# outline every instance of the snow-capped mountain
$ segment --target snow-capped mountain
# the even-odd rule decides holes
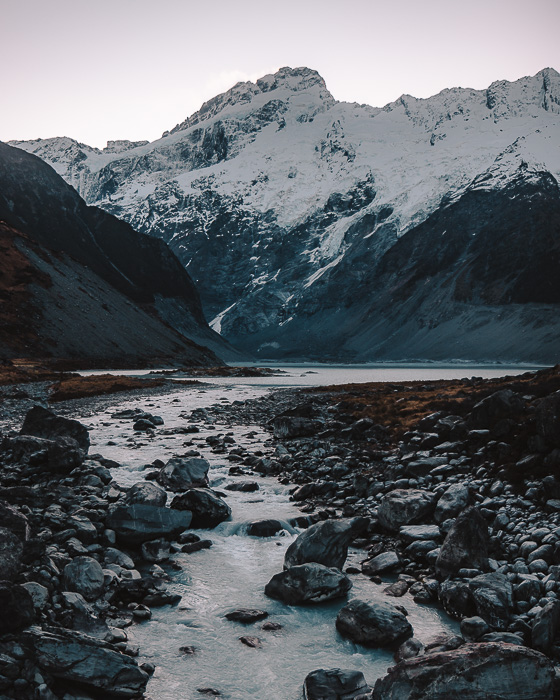
[[[452,88],[426,100],[405,95],[382,109],[335,101],[317,72],[306,68],[284,68],[253,83],[240,83],[202,106],[199,111],[152,143],[110,142],[103,151],[64,137],[12,144],[46,159],[85,199],[130,222],[137,229],[167,241],[198,285],[206,314],[215,328],[238,346],[264,357],[304,357],[369,360],[384,357],[556,360],[560,336],[558,272],[559,253],[560,75],[551,68],[514,82],[498,81],[485,90]],[[527,272],[539,276],[533,294]]]

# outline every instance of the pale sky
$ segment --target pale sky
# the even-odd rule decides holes
[[[0,46],[1,101],[0,106],[0,140],[69,136],[102,148],[108,139],[154,140],[198,109],[203,102],[242,80],[254,80],[283,66],[305,66],[319,70],[334,98],[381,106],[405,93],[426,98],[445,88],[460,86],[481,89],[498,79],[514,80],[549,66],[560,70],[560,2],[556,0],[347,0],[51,0],[0,0],[2,31]]]

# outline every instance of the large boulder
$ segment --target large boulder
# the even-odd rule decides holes
[[[118,539],[125,544],[138,544],[163,537],[171,539],[188,528],[191,522],[191,513],[187,511],[179,511],[168,508],[141,504],[133,504],[126,506],[118,506],[107,516],[107,526],[115,531]]]
[[[290,605],[295,605],[321,603],[330,600],[344,597],[352,587],[352,583],[345,574],[335,568],[329,568],[317,563],[309,563],[301,565],[294,566],[273,576],[265,588],[265,594],[272,598],[280,600]]]
[[[376,682],[374,689],[374,700],[541,700],[553,697],[553,684],[554,672],[552,664],[543,654],[521,646],[501,643],[465,644],[456,650],[423,655],[403,661],[389,669],[388,675]]]
[[[310,562],[315,562],[328,567],[335,567],[341,569],[346,561],[349,544],[355,537],[366,529],[369,523],[369,519],[360,517],[349,520],[329,520],[316,523],[299,535],[286,551],[284,562],[284,569]]]
[[[559,628],[560,618],[560,601],[553,600],[548,603],[535,615],[532,626],[531,635],[531,646],[535,649],[547,654],[551,652]]]
[[[40,668],[54,677],[80,684],[86,689],[102,693],[104,697],[134,698],[140,696],[144,691],[149,678],[148,674],[139,667],[134,659],[118,651],[101,641],[80,633],[67,630],[48,631],[37,628],[32,628],[23,634],[26,641],[33,649],[36,661]]]
[[[513,608],[513,587],[505,575],[497,573],[490,573],[477,576],[469,580],[469,587],[471,591],[476,609],[478,615],[495,628],[499,630],[505,628]]]
[[[231,509],[226,502],[210,489],[195,488],[188,491],[175,497],[171,504],[171,508],[179,510],[186,510],[192,513],[191,528],[213,528],[231,517]]]
[[[560,447],[560,390],[542,399],[537,408],[535,415],[538,434],[542,436],[547,442],[556,447]]]
[[[466,508],[469,497],[469,489],[465,484],[457,483],[451,485],[442,495],[439,500],[435,509],[434,518],[436,522],[441,523],[448,519],[456,517],[460,512]]]
[[[525,400],[517,393],[509,389],[503,389],[485,398],[475,405],[471,412],[469,419],[470,424],[476,428],[488,428],[494,426],[498,421],[508,418],[515,418],[525,407]]]
[[[435,500],[435,495],[427,491],[416,489],[396,489],[383,496],[378,509],[378,518],[381,525],[386,529],[396,533],[402,526],[420,522],[433,512]]]
[[[448,533],[441,547],[436,563],[436,571],[442,576],[447,576],[455,574],[462,568],[488,569],[488,551],[489,537],[487,523],[477,507],[468,507],[456,519]]]
[[[5,634],[18,632],[33,623],[35,613],[35,609],[32,596],[23,586],[17,585],[7,581],[0,581],[0,609],[2,612],[0,616],[0,636]]]
[[[192,488],[207,486],[208,482],[207,476],[210,465],[206,459],[194,457],[189,458],[181,457],[174,457],[168,461],[159,473],[158,480],[161,485],[170,490],[176,492],[186,491]]]
[[[20,539],[10,530],[0,527],[0,580],[14,581],[19,573],[23,551],[23,545]]]
[[[88,429],[78,421],[59,416],[51,411],[40,406],[34,406],[27,414],[20,432],[21,435],[27,435],[54,440],[58,438],[71,438],[77,442],[81,450],[87,454],[90,443]]]
[[[75,439],[69,436],[62,436],[50,441],[47,451],[48,467],[51,472],[62,474],[67,474],[83,464],[86,452]]]
[[[305,679],[303,690],[305,700],[353,700],[358,697],[370,692],[371,688],[368,686],[362,673],[357,671],[338,669],[319,669],[309,673]]]
[[[128,504],[141,504],[162,507],[166,505],[167,499],[167,492],[152,482],[146,481],[136,483],[126,491],[125,502]]]
[[[93,601],[100,597],[104,591],[104,575],[103,570],[98,561],[88,556],[76,556],[64,569],[64,582],[66,590],[75,592],[81,594],[86,601]]]
[[[336,621],[336,627],[341,635],[365,646],[380,647],[390,646],[403,641],[413,635],[413,629],[401,610],[387,602],[377,601],[369,603],[356,599],[351,601],[339,611]]]

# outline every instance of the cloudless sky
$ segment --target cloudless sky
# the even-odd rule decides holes
[[[108,139],[154,140],[198,109],[203,102],[242,80],[254,80],[283,66],[306,66],[319,70],[334,98],[381,106],[405,93],[426,98],[445,88],[459,86],[481,89],[498,79],[513,80],[550,66],[560,71],[560,0],[273,0],[0,0],[2,35],[0,42],[0,140],[69,136],[102,148]]]

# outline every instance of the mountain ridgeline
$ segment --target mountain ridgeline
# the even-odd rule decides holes
[[[197,365],[217,364],[221,362],[212,350],[199,344],[211,345],[217,352],[229,350],[226,342],[207,327],[196,287],[180,263],[163,242],[135,231],[128,224],[97,208],[89,206],[49,165],[19,149],[0,143],[0,237],[3,255],[0,312],[3,330],[0,336],[0,349],[3,356],[48,357],[89,360],[94,362],[123,364],[171,361]],[[174,327],[170,316],[177,316],[181,322]]]
[[[516,82],[498,81],[485,90],[453,87],[425,100],[406,95],[382,108],[335,101],[319,74],[307,68],[284,68],[253,83],[241,83],[206,103],[199,111],[154,142],[111,142],[101,151],[65,137],[13,143],[50,163],[89,202],[125,220],[138,230],[167,242],[194,280],[213,328],[242,350],[262,358],[358,361],[412,359],[450,359],[557,362],[560,336],[559,292],[560,234],[560,75],[550,67]]]

